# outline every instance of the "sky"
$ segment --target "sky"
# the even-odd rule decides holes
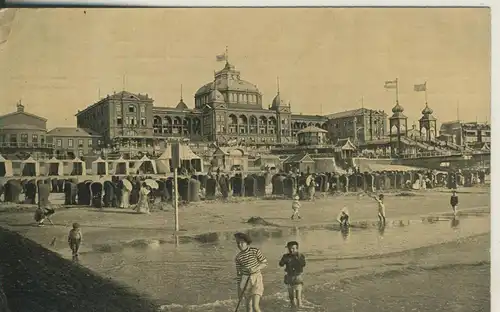
[[[123,90],[151,95],[157,106],[174,106],[179,102],[182,84],[184,102],[194,108],[194,94],[199,87],[213,80],[213,73],[225,64],[216,62],[216,55],[222,54],[228,45],[229,62],[241,71],[241,78],[257,85],[263,95],[264,106],[269,105],[276,94],[276,80],[279,75],[281,98],[290,102],[294,113],[313,114],[328,114],[362,107],[390,111],[395,104],[395,91],[384,89],[384,81],[398,78],[400,83],[399,100],[409,118],[409,125],[418,120],[425,105],[424,92],[414,92],[414,84],[427,83],[429,104],[439,122],[461,119],[467,121],[489,121],[491,96],[491,34],[490,9],[431,8],[353,8],[187,9],[19,9],[14,12],[0,12],[0,54],[0,115],[15,111],[15,104],[21,99],[26,111],[48,119],[48,128],[60,126],[76,126],[75,114],[102,97]]]

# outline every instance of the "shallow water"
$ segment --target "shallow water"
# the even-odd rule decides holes
[[[288,240],[297,240],[307,260],[305,297],[305,309],[312,311],[489,311],[489,240],[490,222],[489,215],[481,217],[460,217],[459,222],[448,220],[431,223],[412,222],[408,225],[390,225],[383,232],[376,228],[362,229],[352,229],[347,238],[337,231],[326,228],[302,229],[262,229],[251,231],[255,246],[261,249],[269,261],[269,267],[264,271],[265,293],[262,304],[264,311],[289,311],[285,289],[282,284],[283,272],[277,265]],[[237,252],[231,233],[213,233],[193,238],[178,237],[179,245],[175,246],[172,238],[143,239],[127,242],[89,246],[82,250],[81,263],[100,273],[125,283],[163,303],[162,311],[234,311],[236,303],[234,257]]]

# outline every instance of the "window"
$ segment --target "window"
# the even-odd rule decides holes
[[[68,147],[72,148],[73,146],[73,139],[68,139]]]
[[[116,123],[117,121],[117,125],[123,125],[123,121],[121,117],[119,118],[117,118]]]
[[[127,125],[134,125],[138,124],[136,122],[136,118],[134,117],[127,117]]]
[[[146,118],[141,118],[141,126],[146,126]]]
[[[78,146],[79,148],[83,147],[84,143],[84,140],[83,139],[79,139],[78,142]]]
[[[34,143],[38,143],[38,135],[37,134],[33,134],[32,137],[32,142]]]
[[[57,139],[56,142],[56,146],[58,147],[62,147],[62,139]]]
[[[28,134],[24,133],[22,133],[21,136],[21,142],[26,143],[28,142]]]
[[[83,150],[79,150],[78,153],[78,154],[80,158],[84,156]]]
[[[122,107],[121,102],[120,104],[116,104],[116,112],[117,114],[121,114],[122,112]]]
[[[93,143],[92,139],[88,139],[88,147],[93,147]]]
[[[145,106],[143,105],[141,105],[140,110],[141,114],[145,114]]]
[[[134,113],[135,111],[135,106],[133,105],[129,105],[128,110],[129,113]]]

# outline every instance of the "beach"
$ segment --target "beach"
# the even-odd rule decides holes
[[[34,227],[31,209],[26,208],[21,211],[2,206],[0,226],[19,233],[67,259],[72,257],[65,241],[72,222],[79,222],[84,232],[84,242],[81,249],[80,264],[96,273],[126,286],[157,305],[161,311],[233,311],[237,301],[234,277],[234,256],[238,253],[231,235],[236,231],[248,231],[271,263],[264,273],[266,288],[262,306],[267,311],[288,311],[282,271],[277,265],[287,240],[298,240],[308,261],[306,269],[305,309],[316,311],[471,311],[489,311],[489,197],[489,188],[464,188],[459,192],[460,202],[458,218],[454,221],[450,214],[449,191],[431,190],[414,192],[412,196],[401,196],[397,193],[386,195],[387,226],[382,233],[376,226],[376,203],[365,194],[354,194],[324,198],[302,202],[301,212],[303,220],[291,221],[291,201],[275,199],[232,199],[228,202],[201,202],[179,208],[180,231],[174,234],[172,207],[145,216],[118,209],[60,208],[52,218],[56,226]],[[353,223],[361,225],[352,229],[349,237],[344,237],[332,226],[338,213],[344,206],[349,209]],[[254,216],[260,216],[272,226],[253,226],[245,221]]]

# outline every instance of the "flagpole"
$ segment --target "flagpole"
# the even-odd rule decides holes
[[[427,88],[426,84],[427,82],[424,83],[425,97],[425,104],[427,105],[428,104],[427,95]]]
[[[457,120],[460,121],[459,110],[459,101],[457,101]]]
[[[227,65],[229,62],[228,50],[228,46],[226,46],[225,56],[226,60]]]
[[[396,104],[400,103],[399,102],[399,95],[398,97],[399,89],[399,85],[398,78],[396,78],[395,82],[396,80]]]

